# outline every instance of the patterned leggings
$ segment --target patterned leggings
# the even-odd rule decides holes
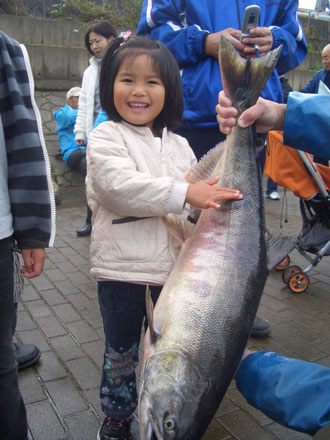
[[[145,299],[146,286],[132,283],[109,281],[98,282],[98,294],[105,335],[105,348],[102,379],[100,391],[102,410],[106,415],[118,420],[123,419],[128,419],[137,406],[137,396],[135,371],[138,361],[139,344],[143,320],[146,316]],[[150,286],[152,299],[155,304],[163,286]]]

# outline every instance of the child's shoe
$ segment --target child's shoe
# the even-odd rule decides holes
[[[125,420],[116,420],[106,416],[103,423],[101,428],[98,433],[97,440],[129,440],[129,421]]]

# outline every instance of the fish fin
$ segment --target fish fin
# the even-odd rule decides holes
[[[225,38],[221,34],[219,44],[219,56],[218,56],[223,86],[226,93],[230,98],[234,106],[239,110],[239,114],[248,108],[255,104],[271,74],[278,61],[281,51],[282,45],[263,56],[246,60],[242,58],[232,44]]]
[[[194,228],[195,223],[194,219],[190,220],[190,216],[185,222],[180,216],[173,214],[169,214],[162,219],[166,226],[169,232],[182,244],[191,234]]]
[[[219,143],[200,159],[200,161],[190,169],[188,173],[186,174],[185,179],[188,183],[192,184],[200,181],[207,180],[211,177],[223,153],[225,148],[224,143]]]
[[[282,234],[274,235],[268,228],[265,234],[267,249],[267,262],[268,270],[270,271],[284,259],[295,247],[297,242],[297,238],[293,237],[286,236]]]
[[[146,288],[145,296],[146,310],[148,324],[150,335],[151,344],[154,345],[157,339],[157,334],[154,328],[153,323],[153,304],[151,296],[151,291],[149,285],[147,285]]]

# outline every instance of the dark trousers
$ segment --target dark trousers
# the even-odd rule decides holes
[[[139,345],[143,320],[146,316],[145,296],[146,286],[137,284],[112,281],[98,282],[98,294],[105,335],[105,348],[102,379],[100,390],[100,394],[102,409],[105,414],[117,420],[128,419],[137,406],[137,395],[135,371],[138,361]],[[161,290],[162,286],[150,286],[152,299],[155,305]]]
[[[219,127],[214,127],[214,128],[202,130],[203,129],[179,129],[175,131],[176,133],[185,138],[186,138],[195,155],[198,160],[204,155],[211,149],[221,142],[225,140],[226,136],[220,132]]]
[[[0,240],[0,266],[2,269],[0,272],[0,440],[27,440],[27,424],[25,407],[23,401],[18,385],[18,375],[17,370],[16,355],[13,344],[13,337],[16,325],[17,311],[17,305],[13,301],[14,282],[13,271],[13,261],[11,249],[11,238]]]
[[[75,171],[79,172],[85,176],[86,176],[87,171],[86,156],[86,149],[77,149],[72,152],[69,156],[67,160],[67,164],[69,168]],[[86,224],[91,224],[91,222],[92,212],[88,205],[87,206]]]

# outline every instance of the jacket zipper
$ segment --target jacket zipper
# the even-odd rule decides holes
[[[49,243],[48,244],[50,247],[54,245],[55,236],[56,232],[56,210],[55,197],[51,177],[51,170],[49,157],[45,141],[43,132],[41,116],[38,108],[35,101],[34,94],[34,80],[31,66],[28,54],[26,49],[24,45],[20,44],[23,54],[27,72],[28,76],[31,99],[32,104],[36,118],[38,129],[39,138],[41,142],[42,147],[45,160],[46,171],[49,191],[50,195],[51,213],[51,227]]]
[[[162,171],[163,176],[166,176],[167,172],[166,166],[165,155],[165,154],[163,146],[162,137],[161,140],[161,146],[160,151],[161,155]]]

